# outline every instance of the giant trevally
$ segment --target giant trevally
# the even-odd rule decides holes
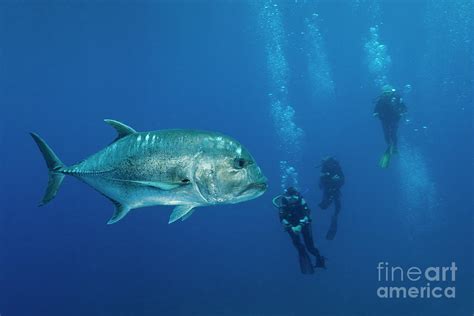
[[[225,135],[213,132],[175,129],[144,132],[137,132],[132,128],[120,122],[108,119],[104,120],[118,132],[117,138],[108,146],[84,160],[72,166],[65,166],[41,137],[34,133],[30,133],[43,155],[49,170],[49,179],[47,189],[40,205],[44,205],[54,198],[65,176],[71,175],[88,184],[113,202],[116,209],[108,224],[114,223],[120,220],[132,209],[157,205],[176,205],[169,219],[169,224],[179,219],[184,220],[191,215],[195,207],[220,204],[233,204],[253,199],[263,194],[267,188],[266,179],[250,154],[239,142]]]

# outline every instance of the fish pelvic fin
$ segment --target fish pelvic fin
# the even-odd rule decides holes
[[[39,205],[40,206],[45,205],[55,197],[60,187],[65,176],[62,172],[65,166],[48,145],[40,136],[34,133],[30,133],[30,134],[37,145],[39,149],[42,154],[47,166],[49,173],[49,178],[47,188],[45,192],[42,200]]]
[[[193,214],[195,205],[178,205],[180,206],[176,206],[171,214],[169,219],[168,224],[170,224],[180,219],[183,221],[190,217]]]
[[[104,119],[104,122],[108,124],[114,128],[118,134],[114,142],[126,136],[136,133],[136,131],[132,128],[118,121],[110,119]]]
[[[112,217],[111,217],[107,223],[108,225],[113,224],[117,222],[127,215],[127,214],[131,209],[131,208],[116,201],[109,198],[115,206],[115,211]]]

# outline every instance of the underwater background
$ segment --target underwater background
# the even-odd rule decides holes
[[[43,315],[226,315],[383,315],[470,315],[474,312],[473,225],[473,145],[472,76],[473,2],[468,0],[360,1],[15,1],[0,1],[1,210],[0,215],[0,316]],[[117,224],[106,226],[114,205],[82,182],[67,177],[56,199],[42,208],[37,207],[47,183],[47,171],[42,157],[28,132],[38,132],[66,164],[74,164],[112,142],[116,132],[102,121],[106,118],[117,119],[140,131],[173,128],[187,128],[219,131],[238,139],[252,154],[269,180],[269,188],[263,197],[240,204],[199,208],[188,221],[167,225],[172,207],[160,206],[135,210]],[[453,261],[458,268],[455,282],[444,284],[456,288],[456,298],[378,298],[377,266],[380,261],[404,267],[450,266]],[[271,200],[290,184],[299,187],[312,210],[314,241],[327,260],[327,269],[310,276],[300,273],[295,249],[280,224]],[[386,84],[401,90],[409,111],[400,127],[401,149],[388,170],[377,167],[385,146],[379,121],[372,117],[374,101]],[[346,176],[337,236],[332,242],[324,239],[333,210],[321,211],[317,206],[321,197],[318,183],[320,159],[333,154],[340,162]]]

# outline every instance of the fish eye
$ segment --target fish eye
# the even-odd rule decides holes
[[[242,158],[237,158],[235,159],[234,160],[234,168],[237,169],[241,169],[247,166],[248,165],[248,161]]]

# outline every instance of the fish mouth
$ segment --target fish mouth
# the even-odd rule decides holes
[[[268,186],[266,182],[258,182],[256,183],[252,183],[250,184],[238,194],[240,196],[250,191],[258,191],[263,193],[267,188]]]

